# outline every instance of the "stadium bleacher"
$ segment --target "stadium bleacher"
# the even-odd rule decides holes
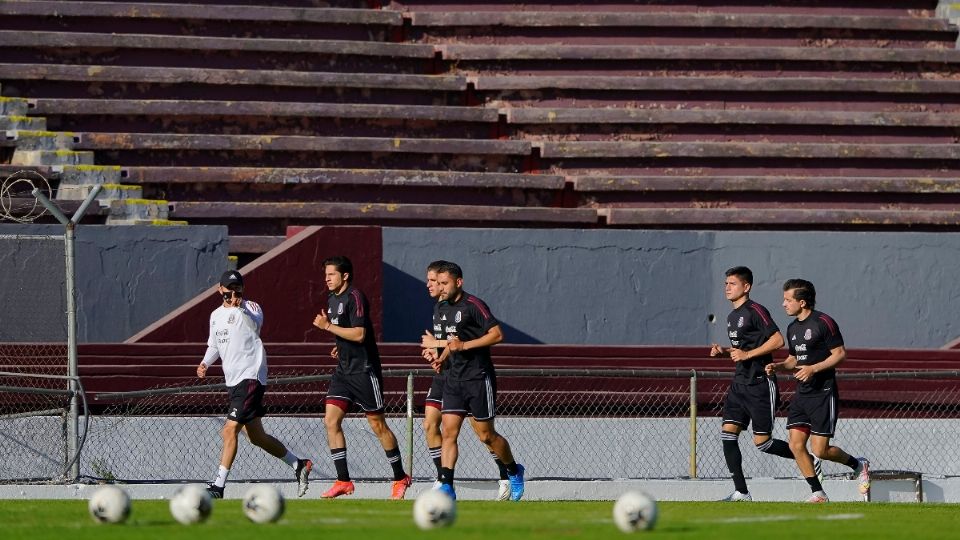
[[[782,5],[759,2],[703,2],[497,3],[480,8],[461,2],[229,2],[162,3],[13,1],[0,4],[0,92],[29,106],[1,121],[8,132],[71,132],[72,162],[120,167],[118,181],[139,187],[142,198],[168,201],[170,219],[227,224],[239,250],[264,249],[282,238],[285,225],[345,220],[356,223],[417,224],[449,221],[456,188],[470,195],[459,199],[468,222],[489,226],[779,228],[804,223],[831,229],[954,230],[959,224],[956,128],[960,97],[956,25],[933,15],[931,2],[904,2],[895,7],[851,0],[830,3],[811,0]],[[32,163],[18,157],[31,136],[7,136],[0,153],[20,165],[51,166],[58,162]],[[260,222],[244,229],[240,213]]]

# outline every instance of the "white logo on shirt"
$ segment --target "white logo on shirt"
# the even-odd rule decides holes
[[[462,315],[460,311],[457,311],[455,317],[455,322],[457,323],[461,322],[462,318]]]
[[[744,323],[744,318],[741,316],[738,320],[737,326],[739,327],[743,327]]]
[[[806,340],[810,340],[812,337],[812,330],[807,328],[804,334],[804,339]]]
[[[228,416],[236,417],[237,415],[237,409],[235,408],[233,408],[229,414]]]
[[[338,306],[337,314],[339,315],[343,313],[344,310],[344,306],[341,302]]]
[[[442,321],[446,321],[447,319],[445,314],[443,314],[441,319]]]

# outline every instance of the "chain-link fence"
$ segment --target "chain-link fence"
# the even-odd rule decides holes
[[[37,235],[18,233],[0,235],[0,344],[0,427],[0,481],[22,480],[41,481],[59,480],[63,477],[66,463],[75,455],[68,446],[66,427],[72,393],[67,376],[67,345],[66,288],[63,235]],[[24,230],[25,225],[5,225],[0,232]]]
[[[510,370],[498,372],[497,429],[509,439],[518,460],[526,465],[530,479],[676,478],[680,477],[723,478],[728,476],[719,439],[721,405],[730,380],[730,373],[651,370]],[[137,481],[208,480],[218,466],[226,398],[222,379],[208,379],[199,384],[146,391],[96,395],[90,404],[93,412],[81,463],[81,475],[95,478]],[[869,456],[875,468],[913,470],[934,475],[960,475],[960,464],[953,442],[960,415],[960,372],[904,372],[896,373],[842,373],[840,419],[834,443],[853,454]],[[323,423],[323,401],[331,374],[322,372],[270,381],[265,400],[270,412],[263,422],[266,429],[299,455],[315,459],[315,479],[335,477]],[[384,383],[387,418],[407,459],[412,461],[414,477],[430,480],[436,472],[427,452],[422,424],[424,396],[430,384],[430,371],[386,371]],[[391,474],[382,448],[361,414],[352,414],[344,422],[351,475],[359,479],[385,479]],[[231,475],[232,480],[287,479],[292,473],[282,462],[243,441]],[[486,449],[467,428],[461,434],[458,479],[495,479],[497,470]],[[746,475],[754,477],[797,477],[794,462],[755,451],[749,431],[740,437]],[[781,381],[782,402],[773,436],[785,439],[786,406],[795,391],[792,382]],[[826,474],[848,472],[841,466],[827,463]],[[413,378],[412,409],[408,410],[407,382]]]

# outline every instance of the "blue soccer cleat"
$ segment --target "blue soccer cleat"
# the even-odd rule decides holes
[[[438,491],[442,492],[449,496],[452,500],[456,500],[456,493],[454,488],[452,484],[441,483],[438,489]]]
[[[509,475],[510,489],[510,501],[519,501],[522,497],[524,493],[524,474],[525,470],[524,466],[518,463],[517,466],[517,475]]]

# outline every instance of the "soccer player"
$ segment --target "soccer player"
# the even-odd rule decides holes
[[[434,463],[437,471],[437,480],[434,485],[435,490],[440,488],[442,435],[441,434],[441,412],[445,374],[443,363],[440,359],[442,353],[436,347],[427,347],[422,349],[424,358],[434,366],[437,373],[433,378],[426,397],[423,427],[430,456]],[[500,476],[498,483],[497,500],[503,501],[509,499],[510,493],[510,484],[507,470],[503,463],[496,455],[492,449],[488,448],[498,468]],[[430,297],[439,301],[440,291],[437,285],[437,271],[447,264],[447,261],[440,260],[429,263],[426,273],[426,286]],[[433,334],[426,332],[422,338],[432,344],[433,340],[443,338],[443,331],[441,321],[435,316],[433,322]]]
[[[279,441],[264,431],[261,420],[265,413],[263,402],[268,368],[265,350],[259,335],[263,322],[263,312],[257,303],[243,298],[243,278],[239,271],[231,270],[221,276],[217,289],[222,294],[223,302],[210,316],[208,346],[203,359],[196,369],[197,376],[204,379],[209,367],[220,357],[229,395],[228,415],[222,431],[223,446],[220,464],[216,478],[207,488],[213,498],[223,498],[225,484],[236,456],[239,431],[245,432],[250,441],[293,468],[298,485],[298,496],[303,496],[308,488],[308,477],[313,465],[311,460],[298,458]]]
[[[765,372],[765,366],[773,361],[773,352],[783,347],[784,342],[778,327],[765,307],[749,298],[753,277],[752,271],[743,265],[728,269],[725,273],[724,291],[733,308],[727,318],[727,332],[731,347],[725,348],[715,343],[711,346],[710,357],[729,357],[735,363],[735,373],[724,402],[721,438],[725,460],[732,477],[735,489],[724,501],[751,501],[753,497],[749,493],[742,468],[742,456],[738,441],[739,433],[753,423],[753,442],[759,451],[793,460],[794,456],[788,444],[783,440],[772,438],[775,412],[779,402],[779,392],[776,377]]]
[[[401,500],[413,481],[404,471],[397,439],[385,421],[380,358],[371,319],[369,317],[369,304],[364,294],[352,285],[353,271],[352,262],[345,256],[334,256],[323,261],[325,280],[329,293],[327,309],[318,314],[313,323],[316,327],[334,334],[336,344],[331,353],[338,361],[325,401],[325,424],[330,451],[337,471],[337,481],[320,497],[329,498],[352,494],[355,489],[348,472],[345,437],[342,427],[343,418],[356,403],[365,413],[369,424],[382,445],[393,471],[394,479],[390,499]]]
[[[496,377],[489,348],[503,340],[500,326],[487,305],[480,299],[462,290],[463,276],[461,268],[454,263],[446,263],[437,270],[437,284],[440,302],[434,307],[434,320],[440,322],[441,338],[430,341],[426,335],[422,341],[423,349],[441,347],[445,348],[440,358],[447,367],[442,402],[442,437],[440,489],[455,499],[454,470],[458,457],[458,437],[465,415],[472,414],[471,424],[480,441],[489,447],[504,464],[510,485],[510,500],[519,501],[524,493],[524,466],[515,462],[508,440],[496,432],[494,423],[495,413]]]
[[[778,371],[793,371],[798,383],[796,394],[790,404],[787,423],[791,448],[800,470],[811,488],[812,494],[806,502],[823,504],[829,500],[814,470],[813,462],[807,450],[808,439],[813,454],[819,458],[846,465],[852,469],[854,477],[858,479],[860,492],[865,495],[870,486],[869,461],[863,457],[855,458],[838,447],[830,445],[830,440],[834,435],[837,419],[839,398],[835,370],[846,358],[843,338],[837,324],[829,315],[815,310],[816,292],[813,283],[802,279],[790,279],[783,284],[783,306],[788,316],[797,317],[787,328],[789,356],[785,361],[770,363],[766,369],[767,373]]]

